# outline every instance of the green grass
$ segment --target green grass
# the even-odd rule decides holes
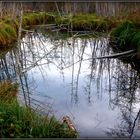
[[[15,39],[16,41],[17,35],[17,30],[14,28],[15,27],[7,23],[3,22],[1,22],[0,25],[0,44],[4,45],[12,43]]]
[[[123,23],[113,30],[112,29],[111,37],[111,41],[115,40],[114,41],[117,43],[115,44],[119,47],[116,49],[119,49],[121,51],[125,51],[133,49],[137,50],[137,53],[139,56],[140,52],[140,29],[136,24],[131,21],[126,21]]]
[[[134,46],[134,49],[140,49],[140,30],[136,32],[132,35],[134,36],[131,36],[131,46]]]
[[[20,20],[19,22],[19,17],[15,18],[17,19],[11,19],[10,17],[6,17],[0,20],[0,45],[3,46],[8,46],[12,44],[13,42],[17,40],[19,24]],[[53,14],[49,14],[44,12],[39,12],[41,13],[24,13],[23,15],[22,24],[22,28],[26,28],[26,26],[30,26],[40,24],[52,23],[50,22],[54,21],[54,16]]]
[[[0,102],[5,102],[3,103],[7,102],[11,102],[14,98],[15,100],[17,95],[18,89],[18,85],[17,84],[13,84],[9,81],[4,81],[0,83]]]
[[[16,84],[11,84],[11,82],[5,81],[0,83],[0,137],[3,138],[72,138],[76,137],[77,134],[74,132],[68,129],[64,124],[59,121],[56,120],[54,116],[50,117],[41,115],[34,110],[28,107],[26,107],[20,106],[16,99],[18,90],[18,85]]]
[[[10,137],[17,138],[59,138],[69,138],[76,137],[76,133],[65,128],[66,127],[54,118],[56,117],[45,117],[38,114],[29,108],[21,107],[16,101],[12,101],[12,103],[4,104],[6,103],[0,103],[0,128],[1,132],[0,133],[0,137],[5,138],[12,138]]]
[[[78,31],[79,30],[86,30],[95,31],[106,32],[111,30],[112,28],[117,27],[117,30],[123,30],[121,29],[126,27],[118,27],[124,20],[128,20],[134,23],[138,26],[139,22],[138,23],[136,19],[139,19],[137,18],[132,18],[132,16],[129,16],[124,19],[114,18],[115,17],[109,18],[97,16],[94,14],[77,14],[73,15],[71,14],[67,15],[63,15],[61,16],[57,13],[36,12],[34,12],[32,13],[24,13],[23,16],[22,28],[26,28],[26,26],[29,26],[43,24],[47,24],[52,23],[57,25],[61,25],[65,24],[64,26],[69,29]],[[1,19],[0,20],[0,45],[2,46],[6,46],[11,45],[11,43],[17,40],[18,33],[19,23],[20,18],[18,16],[16,19],[12,19],[8,16]],[[124,34],[125,36],[125,32],[121,32],[123,37]]]
[[[106,18],[98,17],[94,14],[77,14],[75,15],[65,15],[61,17],[60,16],[56,16],[55,19],[56,24],[60,25],[63,24],[71,25],[73,31],[74,30],[94,30],[101,31],[106,30],[108,29],[110,25],[108,21],[109,20],[104,19]]]
[[[120,50],[127,50],[132,49],[130,45],[132,37],[134,36],[135,32],[134,30],[135,28],[134,24],[131,22],[127,21],[123,23],[112,31],[111,36],[114,37],[115,40],[118,46],[119,48],[120,46]]]

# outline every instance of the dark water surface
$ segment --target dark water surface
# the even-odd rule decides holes
[[[6,79],[20,82],[20,89],[19,100],[43,112],[53,114],[59,119],[66,115],[68,115],[72,120],[78,132],[80,137],[109,137],[113,136],[128,137],[140,137],[140,129],[138,128],[139,118],[136,118],[140,108],[140,80],[137,71],[133,70],[130,65],[124,63],[118,59],[94,59],[95,57],[107,55],[113,53],[109,44],[107,36],[103,36],[94,38],[89,35],[86,37],[78,38],[78,33],[71,37],[65,38],[56,33],[54,35],[48,34],[43,35],[42,33],[31,33],[25,35],[21,42],[21,46],[10,51],[0,60],[1,70],[0,76],[1,80]]]

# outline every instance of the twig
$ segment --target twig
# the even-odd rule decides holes
[[[92,59],[97,59],[110,58],[115,58],[119,57],[130,54],[135,52],[135,50],[131,50],[127,51],[120,53],[113,54],[105,56],[95,57]]]
[[[33,33],[35,32],[31,30],[27,30],[22,28],[21,30],[25,32]]]
[[[133,124],[132,131],[131,132],[130,137],[131,139],[134,132],[134,130],[136,123],[137,120],[140,115],[140,110],[139,110]]]

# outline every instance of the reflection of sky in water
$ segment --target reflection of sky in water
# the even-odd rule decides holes
[[[103,60],[103,67],[100,72],[100,66],[102,60],[96,61],[96,66],[93,71],[94,73],[90,91],[91,92],[89,96],[87,91],[88,89],[87,85],[90,80],[88,75],[90,74],[91,70],[91,63],[92,51],[95,51],[94,57],[108,54],[107,50],[107,39],[101,38],[95,43],[96,39],[89,40],[85,40],[77,39],[73,40],[68,38],[68,43],[63,40],[57,42],[55,41],[51,41],[50,39],[44,40],[42,44],[40,42],[36,37],[33,42],[34,46],[30,46],[24,44],[25,49],[28,53],[27,55],[28,63],[27,67],[30,67],[36,61],[39,66],[35,66],[28,71],[30,81],[33,77],[35,83],[33,84],[37,87],[32,87],[36,92],[31,96],[43,102],[51,102],[54,113],[59,118],[63,116],[68,115],[72,118],[77,129],[80,133],[80,137],[94,137],[98,136],[100,137],[105,136],[105,132],[109,128],[113,128],[120,120],[117,118],[122,114],[118,108],[112,109],[109,104],[109,79],[108,81],[109,74],[108,67],[108,63]],[[76,82],[78,72],[80,64],[80,60],[79,56],[82,56],[82,50],[85,44],[85,47],[82,60],[90,59],[86,61],[82,61],[81,67],[78,84],[78,101],[76,105],[71,100],[73,95],[72,94],[72,72],[73,68],[72,64],[74,58],[74,62],[78,62],[74,66],[74,90],[73,94],[75,94]],[[117,60],[111,60],[110,67],[110,75],[117,75],[116,71],[118,65]],[[111,87],[117,86],[115,84],[115,79],[111,78]],[[22,41],[29,42],[28,36]],[[73,42],[75,42],[74,47],[74,57],[72,57],[73,51]],[[115,97],[115,92],[112,92],[112,98]],[[91,103],[88,102],[88,95],[91,99]],[[33,62],[33,55],[30,53],[31,49],[34,55],[34,60]],[[122,63],[120,63],[120,67],[124,67]],[[45,95],[51,97],[49,100]],[[137,103],[135,107],[140,108]],[[63,67],[65,69],[60,69]],[[95,49],[93,50],[93,46]]]
[[[65,79],[67,79],[67,83],[63,81],[60,75],[58,76],[48,76],[44,82],[40,77],[39,79],[36,75],[33,75],[37,78],[36,82],[38,86],[37,90],[52,97],[53,99],[53,108],[55,113],[58,117],[58,118],[63,116],[68,115],[72,118],[77,128],[81,132],[81,136],[96,136],[96,135],[100,136],[100,132],[103,136],[104,132],[103,131],[110,127],[114,127],[113,126],[116,122],[116,116],[118,112],[119,111],[112,111],[109,107],[108,98],[108,94],[106,93],[105,92],[102,99],[98,99],[96,93],[96,89],[94,89],[92,96],[94,96],[93,101],[90,105],[87,101],[87,97],[83,91],[84,90],[80,88],[78,94],[79,100],[78,105],[72,105],[71,103],[70,82],[69,76],[65,76]],[[81,81],[79,84],[80,85],[85,83]],[[42,100],[45,101],[44,97]]]

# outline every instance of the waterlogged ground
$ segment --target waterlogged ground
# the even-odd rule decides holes
[[[13,80],[14,83],[17,79],[20,83],[20,89],[19,100],[23,103],[30,105],[45,114],[54,114],[59,119],[67,115],[70,117],[79,133],[79,137],[140,137],[140,129],[138,129],[139,117],[137,117],[140,107],[140,80],[137,71],[133,70],[130,65],[124,63],[118,59],[96,59],[96,57],[108,55],[112,53],[107,36],[100,36],[95,38],[89,33],[85,38],[83,34],[81,39],[78,33],[76,33],[71,37],[62,37],[58,32],[54,32],[54,34],[42,34],[41,32],[29,33],[21,40],[21,46],[8,52],[1,60],[1,69],[0,78]]]

